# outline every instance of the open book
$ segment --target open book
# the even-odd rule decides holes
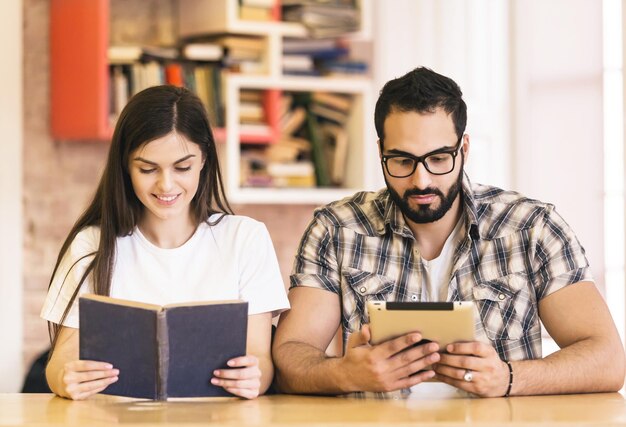
[[[232,396],[221,387],[210,384],[214,369],[227,368],[227,360],[246,354],[247,320],[248,303],[236,300],[226,301],[213,301],[161,306],[141,303],[97,295],[85,295],[79,299],[80,343],[80,359],[109,362],[120,371],[118,381],[108,386],[102,393],[124,396],[162,400],[173,397]]]

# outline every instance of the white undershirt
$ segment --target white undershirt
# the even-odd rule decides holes
[[[421,301],[426,302],[447,301],[448,288],[451,276],[453,265],[453,259],[455,251],[463,236],[462,232],[464,223],[461,216],[455,227],[446,240],[439,256],[431,260],[425,260],[422,256],[420,259],[422,266],[422,273],[421,277],[422,283]]]
[[[464,221],[462,216],[446,240],[439,256],[429,261],[421,257],[422,271],[421,279],[422,281],[421,302],[431,302],[446,301],[453,265],[453,260],[455,251],[458,245],[463,238]],[[436,381],[430,381],[411,387],[411,399],[453,398],[459,396],[460,391],[454,387],[442,382]]]

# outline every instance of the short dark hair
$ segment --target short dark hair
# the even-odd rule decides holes
[[[384,138],[384,122],[392,111],[427,113],[434,113],[436,108],[442,108],[446,113],[451,114],[457,136],[460,139],[465,129],[467,120],[467,107],[462,98],[462,91],[456,82],[449,78],[424,67],[418,67],[401,77],[388,81],[381,90],[375,109],[375,124],[377,135],[382,145]]]

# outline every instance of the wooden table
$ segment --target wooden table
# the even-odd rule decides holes
[[[438,426],[483,425],[495,426],[504,425],[527,426],[540,424],[544,426],[605,426],[626,425],[626,400],[618,393],[561,396],[539,396],[483,399],[477,398],[432,399],[364,400],[345,398],[278,395],[250,401],[231,399],[221,400],[193,399],[181,401],[155,402],[99,395],[84,401],[70,401],[47,394],[0,394],[0,426],[16,425],[41,426],[105,426],[119,424],[147,427],[154,425],[210,426],[215,425],[248,426],[350,426],[407,426],[434,425]]]

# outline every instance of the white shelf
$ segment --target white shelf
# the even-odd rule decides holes
[[[179,34],[182,38],[205,35],[209,32],[216,33],[231,33],[262,36],[275,35],[286,37],[307,37],[307,30],[302,24],[286,22],[271,22],[240,20],[238,14],[238,0],[179,0]]]
[[[232,203],[274,204],[306,204],[321,205],[347,197],[362,189],[352,188],[258,188],[252,188],[240,187],[229,192],[229,201]]]
[[[250,75],[230,73],[226,77],[230,84],[238,88],[265,89],[279,88],[284,90],[295,91],[326,91],[333,92],[357,94],[371,91],[372,84],[370,80],[364,77],[307,77]]]
[[[348,196],[358,191],[377,189],[381,180],[376,171],[380,171],[375,143],[376,139],[373,122],[373,92],[371,79],[362,76],[336,77],[315,77],[283,76],[282,71],[282,59],[283,37],[308,37],[304,26],[296,23],[243,21],[238,18],[238,0],[180,0],[179,21],[179,32],[181,37],[221,33],[230,33],[251,35],[266,38],[265,66],[266,73],[258,75],[227,73],[223,81],[223,89],[226,111],[226,127],[225,142],[220,148],[221,163],[223,167],[227,196],[232,203],[309,204],[322,204]],[[241,148],[239,137],[239,97],[242,89],[273,89],[292,92],[335,92],[353,95],[354,102],[346,126],[349,136],[349,149],[346,167],[347,173],[343,188],[254,188],[241,186],[240,169]],[[371,0],[360,0],[359,4],[361,13],[361,30],[350,37],[368,41],[371,36]]]

